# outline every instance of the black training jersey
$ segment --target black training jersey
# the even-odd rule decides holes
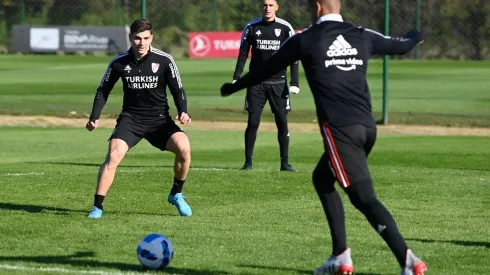
[[[385,55],[404,54],[410,51],[420,40],[420,33],[409,32],[406,37],[392,38],[368,29],[337,21],[323,21],[312,26],[303,32],[292,37],[261,67],[245,76],[232,87],[233,91],[242,89],[250,85],[257,83],[282,69],[296,60],[301,60],[315,101],[319,124],[327,123],[337,126],[360,124],[374,128],[376,127],[375,121],[372,115],[370,94],[366,78],[369,57],[374,54]]]
[[[285,20],[276,17],[274,21],[268,22],[259,17],[248,22],[245,27],[242,34],[239,54],[233,78],[235,80],[239,79],[242,73],[248,57],[251,47],[251,60],[249,66],[249,71],[256,69],[261,63],[269,59],[275,51],[277,51],[284,42],[295,34],[293,27]],[[264,83],[279,83],[286,82],[286,74],[287,68],[285,68],[264,81]],[[291,85],[299,87],[298,78],[298,62],[291,64]]]
[[[92,120],[98,119],[111,91],[118,80],[122,80],[124,93],[122,111],[137,117],[150,119],[155,118],[169,119],[169,107],[166,87],[168,87],[173,97],[178,113],[187,112],[187,99],[176,63],[171,55],[160,50],[150,47],[149,53],[139,60],[136,59],[131,48],[128,51],[117,56],[110,62],[97,90],[91,116]]]

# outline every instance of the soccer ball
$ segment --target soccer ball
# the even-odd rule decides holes
[[[137,256],[140,263],[144,266],[151,269],[163,269],[169,265],[173,257],[173,245],[171,241],[165,236],[160,234],[150,234],[141,239],[137,248]]]

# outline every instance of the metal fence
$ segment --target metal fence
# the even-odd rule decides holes
[[[0,44],[5,48],[10,46],[12,25],[17,24],[44,25],[78,25],[82,26],[121,25],[127,24],[141,16],[142,9],[154,24],[156,29],[156,45],[177,55],[186,53],[177,51],[187,44],[187,31],[232,31],[241,30],[247,21],[260,15],[260,5],[258,0],[88,0],[0,0]],[[372,0],[343,0],[343,14],[348,21],[383,32],[385,27],[384,4],[389,1],[390,6],[389,30],[392,35],[400,35],[411,29],[416,29],[419,25],[427,38],[427,43],[421,50],[403,58],[420,57],[430,59],[471,59],[475,60],[488,59],[490,55],[489,45],[490,35],[490,0],[394,0],[388,1]],[[306,10],[307,0],[278,0],[280,7],[278,16],[288,21],[296,28],[300,29],[309,25],[309,17]]]

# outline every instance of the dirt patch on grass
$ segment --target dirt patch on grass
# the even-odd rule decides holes
[[[475,128],[453,127],[430,126],[412,125],[379,125],[378,130],[379,134],[425,135],[455,135],[478,136],[490,136],[490,128]],[[20,126],[43,127],[77,127],[84,128],[87,121],[85,118],[68,118],[45,116],[22,116],[0,115],[0,126]],[[244,130],[246,127],[246,122],[223,122],[201,121],[193,121],[191,124],[183,126],[184,129],[195,130]],[[290,132],[318,132],[318,125],[313,123],[289,123]],[[260,131],[277,131],[275,124],[271,122],[261,122],[260,127]],[[98,127],[109,128],[115,127],[115,119],[101,119]]]

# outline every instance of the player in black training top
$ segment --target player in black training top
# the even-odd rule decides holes
[[[167,150],[175,154],[175,161],[173,186],[167,198],[168,202],[176,206],[181,216],[190,216],[193,212],[182,196],[182,188],[189,170],[191,155],[190,143],[188,137],[174,122],[169,114],[169,105],[166,90],[167,85],[172,94],[178,113],[176,119],[182,124],[190,123],[191,119],[187,112],[187,100],[177,66],[172,56],[151,46],[153,36],[151,23],[144,19],[138,19],[131,24],[129,37],[131,42],[131,48],[126,52],[114,58],[109,64],[96,93],[90,118],[86,126],[90,132],[97,127],[101,112],[108,99],[110,93],[117,81],[121,78],[124,92],[122,111],[117,120],[117,124],[110,138],[109,150],[104,162],[100,167],[93,207],[88,218],[98,218],[102,216],[104,198],[114,179],[117,167],[131,148],[144,138],[153,146],[163,151]]]
[[[224,84],[221,90],[222,95],[226,96],[246,87],[258,83],[296,61],[301,60],[314,98],[320,130],[323,138],[325,151],[313,173],[313,183],[323,206],[329,224],[333,247],[332,253],[325,263],[315,270],[315,274],[351,274],[354,268],[347,244],[343,207],[341,199],[334,186],[335,180],[344,189],[353,205],[364,214],[369,222],[385,241],[396,257],[402,269],[401,275],[423,274],[427,269],[426,264],[416,257],[408,247],[400,233],[391,214],[376,197],[367,163],[367,158],[376,140],[376,124],[371,112],[370,94],[366,79],[368,61],[371,55],[391,55],[408,53],[417,43],[423,42],[419,32],[409,32],[406,36],[397,38],[384,36],[374,31],[344,23],[340,11],[341,5],[340,0],[310,0],[309,4],[313,25],[302,33],[292,37],[266,62],[234,84]]]
[[[275,117],[275,121],[278,131],[278,139],[280,150],[281,164],[280,171],[294,171],[293,167],[289,164],[288,156],[289,146],[289,133],[287,119],[287,113],[291,111],[291,107],[289,93],[299,93],[298,70],[298,63],[296,62],[291,65],[291,77],[290,88],[288,89],[286,73],[288,68],[284,68],[255,85],[251,85],[247,89],[245,104],[245,108],[248,112],[248,121],[245,133],[245,163],[242,169],[247,170],[252,169],[252,156],[263,109],[267,100]],[[279,7],[276,0],[262,0],[263,10],[263,15],[247,23],[243,31],[238,59],[233,77],[233,81],[238,80],[242,73],[251,47],[251,60],[249,66],[249,71],[255,70],[261,63],[270,58],[275,51],[288,39],[294,35],[294,29],[288,22],[275,16]]]

